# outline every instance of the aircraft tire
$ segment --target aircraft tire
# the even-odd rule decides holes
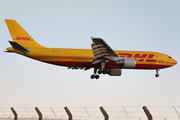
[[[98,72],[98,74],[101,74],[102,72],[101,68]]]
[[[96,79],[100,79],[98,78],[101,76],[97,75],[95,77]]]
[[[93,79],[95,78],[95,75],[92,75],[90,76],[92,80]]]
[[[159,74],[155,74],[155,77],[159,77]]]

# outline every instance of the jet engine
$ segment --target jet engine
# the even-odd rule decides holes
[[[118,69],[107,69],[106,68],[105,73],[110,75],[111,76],[121,76],[122,72],[122,70],[117,68]]]
[[[136,60],[134,59],[124,58],[126,59],[120,59],[115,62],[116,64],[124,67],[125,68],[134,68],[136,65]]]

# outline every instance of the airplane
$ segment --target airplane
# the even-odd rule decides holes
[[[156,52],[136,51],[122,51],[124,50],[117,51],[119,50],[115,51],[103,40],[104,39],[91,37],[93,43],[91,45],[92,50],[88,49],[74,49],[52,48],[47,48],[39,44],[13,19],[5,19],[5,20],[13,41],[9,41],[12,47],[8,47],[6,52],[11,52],[19,54],[33,59],[36,60],[55,65],[64,66],[69,68],[67,69],[81,69],[88,70],[92,68],[94,69],[94,73],[89,77],[92,79],[99,79],[99,75],[97,74],[107,74],[111,76],[121,76],[122,72],[122,69],[139,69],[152,70],[156,70],[156,72],[155,77],[159,77],[158,71],[161,69],[166,68],[173,66],[177,64],[177,61],[170,56],[165,54]]]

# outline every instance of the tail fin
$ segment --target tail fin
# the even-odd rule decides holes
[[[14,20],[9,19],[5,19],[5,21],[9,30],[10,33],[13,40],[14,41],[25,47],[30,48],[28,47],[33,47],[44,48],[44,47],[37,43],[24,29]]]

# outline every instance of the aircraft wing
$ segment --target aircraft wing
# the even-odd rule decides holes
[[[93,42],[91,45],[93,53],[95,58],[92,62],[92,64],[96,64],[101,62],[105,62],[107,60],[116,61],[117,57],[118,59],[119,57],[114,51],[103,39],[99,38],[95,38],[91,37],[91,38]]]

